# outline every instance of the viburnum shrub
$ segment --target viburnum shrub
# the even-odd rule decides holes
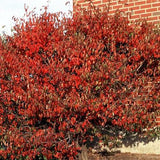
[[[17,20],[14,29],[14,34],[11,36],[5,35],[0,42],[0,155],[5,159],[16,159],[20,158],[37,159],[43,156],[49,159],[76,159],[81,145],[93,140],[96,135],[101,140],[101,135],[97,128],[104,128],[110,125],[116,126],[120,129],[139,133],[147,129],[152,129],[155,125],[155,117],[159,109],[160,85],[159,86],[160,74],[160,32],[153,25],[143,21],[136,23],[130,23],[127,17],[122,17],[120,12],[117,12],[111,17],[106,10],[102,12],[97,9],[90,8],[88,11],[81,9],[74,12],[73,18],[61,18],[60,14],[49,13],[45,7],[44,12],[39,16],[32,12],[26,11],[26,18]]]

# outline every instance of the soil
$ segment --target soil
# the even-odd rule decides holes
[[[104,154],[102,153],[98,154],[88,153],[88,160],[160,160],[160,153],[159,155],[151,154],[139,154],[123,153],[114,153],[105,155],[105,152]]]

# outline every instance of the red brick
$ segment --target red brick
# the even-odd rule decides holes
[[[152,7],[159,7],[160,5],[160,3],[154,3],[153,2]]]
[[[159,19],[156,17],[149,17],[148,19],[149,21],[153,21]]]
[[[109,14],[111,14],[115,13],[115,10],[111,10],[110,9]]]
[[[130,10],[127,8],[121,8],[123,9],[119,9],[124,12],[126,12]]]
[[[156,119],[156,121],[159,121],[160,123],[160,119],[159,115]]]
[[[133,7],[129,8],[129,10],[139,10],[140,7],[138,6]]]
[[[157,20],[158,21],[153,21],[154,24],[158,24],[159,26],[159,21]]]
[[[111,1],[109,0],[103,0],[102,3],[105,3]]]
[[[101,1],[93,1],[93,4],[97,5],[95,4],[101,4]]]
[[[86,1],[84,0],[80,0],[76,3],[84,3]]]
[[[153,16],[159,16],[160,14],[160,12],[155,12],[154,11]]]
[[[147,0],[147,3],[151,3],[158,2],[158,0]]]
[[[146,9],[146,12],[152,12],[157,11],[157,8],[149,8],[151,9]]]
[[[134,6],[134,3],[127,3],[126,2],[125,7],[130,7]]]
[[[142,5],[146,3],[146,1],[142,1],[138,2],[135,2],[135,5]]]
[[[139,10],[134,12],[136,13],[134,14],[140,14],[145,13],[145,10]]]
[[[147,13],[145,14],[141,14],[141,16],[142,18],[151,16],[151,13]]]
[[[151,4],[146,4],[148,5],[143,5],[142,4],[141,9],[150,8],[151,8]]]
[[[122,7],[122,5],[117,5],[112,7],[114,8],[112,9],[118,9]]]
[[[138,15],[133,15],[132,14],[131,19],[139,19],[141,17]]]
[[[111,6],[112,4],[113,6],[118,4],[116,3],[118,2],[111,2]]]
[[[124,4],[128,2],[127,0],[122,0],[117,2],[119,3],[117,4]]]

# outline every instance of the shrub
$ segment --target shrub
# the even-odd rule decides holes
[[[56,158],[61,159],[75,159],[79,151],[82,144],[92,140],[96,136],[101,139],[99,128],[104,128],[108,126],[116,126],[120,129],[139,133],[148,128],[155,127],[154,119],[159,109],[159,69],[160,35],[153,25],[143,21],[139,23],[130,23],[128,18],[122,17],[119,11],[114,16],[109,16],[107,11],[101,12],[98,9],[91,9],[87,11],[83,10],[74,13],[73,18],[64,18],[60,19],[58,14],[52,14],[47,12],[47,8],[40,16],[26,12],[27,20],[23,19],[17,20],[14,29],[14,36],[5,36],[5,43],[1,38],[0,49],[0,130],[1,148],[0,153],[5,159],[24,158],[34,159],[43,155],[48,159]]]

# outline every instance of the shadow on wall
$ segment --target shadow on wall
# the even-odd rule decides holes
[[[94,137],[93,143],[89,142],[85,145],[82,145],[82,151],[79,155],[79,159],[82,160],[88,160],[88,148],[93,148],[92,151],[93,153],[97,153],[103,156],[109,156],[113,155],[117,153],[128,153],[149,154],[160,154],[160,128],[156,128],[151,130],[149,135],[144,136],[142,132],[142,134],[128,132],[120,130],[118,128],[111,126],[107,126],[104,130],[104,127],[101,131],[103,137],[108,136],[118,137],[120,134],[123,138],[116,141],[119,143],[117,143],[111,148],[108,147],[110,142],[107,144],[105,144],[105,140],[103,143],[99,143],[99,139],[96,137]]]

